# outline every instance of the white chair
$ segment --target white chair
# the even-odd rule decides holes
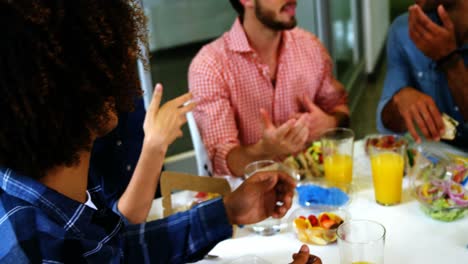
[[[201,138],[197,125],[192,112],[186,113],[186,116],[188,125],[190,132],[193,145],[195,151],[198,175],[203,176],[212,176],[212,165],[207,153],[206,149]]]

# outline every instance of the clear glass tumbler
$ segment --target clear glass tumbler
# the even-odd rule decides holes
[[[339,252],[340,252],[340,264],[384,264],[384,249],[386,230],[384,226],[377,222],[369,220],[351,220],[340,225],[337,231]]]

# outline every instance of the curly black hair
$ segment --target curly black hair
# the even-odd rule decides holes
[[[0,45],[0,166],[12,169],[27,176],[38,179],[42,177],[51,169],[57,166],[72,166],[79,162],[78,152],[91,150],[92,146],[91,132],[100,131],[110,118],[112,113],[132,111],[134,100],[142,94],[138,79],[136,60],[143,57],[138,43],[147,44],[146,19],[136,0],[0,0],[0,31],[2,35]]]
[[[230,0],[230,2],[233,7],[239,15],[242,18],[244,14],[244,7],[240,2],[240,0]]]

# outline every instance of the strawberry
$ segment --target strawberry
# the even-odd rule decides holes
[[[208,195],[208,193],[206,192],[198,192],[195,196],[195,198],[199,199],[203,199],[207,197]]]
[[[321,224],[324,220],[325,221],[330,220],[330,216],[326,213],[323,213],[319,215],[319,220]]]
[[[313,226],[311,227],[319,226],[319,223],[317,217],[314,215],[312,214],[308,216],[308,219],[310,223]]]

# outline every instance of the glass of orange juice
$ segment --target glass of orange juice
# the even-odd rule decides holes
[[[354,133],[352,130],[345,128],[336,128],[325,131],[321,138],[323,158],[324,158],[324,165],[325,179],[329,182],[337,186],[351,183],[353,170],[353,155]]]
[[[402,190],[402,183],[404,171],[404,163],[405,165],[404,157],[406,149],[406,144],[395,144],[392,145],[380,146],[369,145],[369,152],[371,163],[376,203],[387,206],[397,204],[401,202]]]

